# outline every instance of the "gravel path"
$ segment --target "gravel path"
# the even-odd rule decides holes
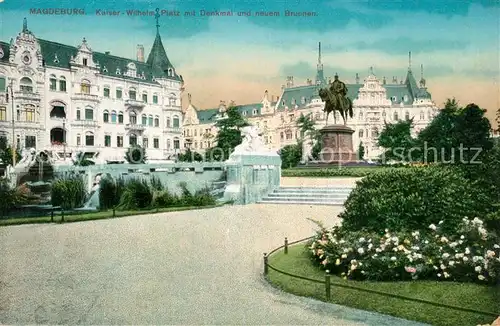
[[[312,235],[315,226],[306,217],[322,220],[328,225],[335,223],[339,208],[323,206],[246,205],[122,218],[118,219],[54,225],[25,225],[0,228],[0,247],[2,258],[0,270],[0,324],[256,324],[377,325],[419,325],[387,316],[356,310],[281,293],[268,285],[262,278],[262,253],[280,245],[286,235],[291,241]]]

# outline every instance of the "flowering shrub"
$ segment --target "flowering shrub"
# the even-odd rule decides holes
[[[383,235],[363,231],[353,232],[339,227],[335,227],[329,231],[316,221],[320,228],[316,236],[308,245],[312,255],[312,259],[330,273],[339,275],[345,278],[360,280],[374,280],[385,281],[426,279],[449,280],[465,282],[495,283],[500,281],[500,245],[497,237],[485,229],[481,220],[464,218],[458,226],[458,233],[450,234],[443,232],[443,222],[429,225],[429,232],[422,232],[394,233],[386,229]]]

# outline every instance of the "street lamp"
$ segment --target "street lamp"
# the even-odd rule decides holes
[[[13,83],[13,79],[10,80],[10,85],[8,86],[10,94],[11,105],[12,111],[12,148],[11,146],[12,154],[12,166],[14,167],[16,164],[16,157],[17,151],[16,147],[15,126],[15,113],[14,104]]]
[[[66,161],[66,127],[65,129],[66,122],[66,118],[63,118],[62,123],[63,121],[63,153],[64,161]]]

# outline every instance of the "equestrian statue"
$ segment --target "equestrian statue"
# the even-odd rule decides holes
[[[342,117],[344,121],[344,125],[346,125],[348,117],[353,118],[353,107],[351,99],[347,97],[347,88],[344,82],[340,81],[337,74],[336,74],[332,83],[331,83],[329,88],[321,88],[319,91],[319,95],[322,100],[325,104],[324,111],[327,113],[326,118],[326,125],[328,120],[328,115],[333,112],[334,120],[334,124],[336,124],[336,118],[335,111],[338,111]]]

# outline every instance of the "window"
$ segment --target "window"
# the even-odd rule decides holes
[[[137,144],[137,136],[135,134],[131,134],[129,137],[129,145],[132,146],[136,146]]]
[[[109,135],[105,135],[104,140],[104,146],[107,147],[111,147],[111,136]]]
[[[178,128],[180,127],[179,118],[175,116],[173,119],[173,128]]]
[[[194,129],[194,136],[197,136],[197,129]]]
[[[172,140],[168,139],[167,138],[166,145],[167,150],[170,150],[171,148],[171,141]]]
[[[123,112],[120,111],[118,115],[118,122],[119,124],[123,124],[124,123]]]
[[[258,114],[258,110],[256,109],[253,110],[253,115],[257,115]]]
[[[154,125],[155,127],[159,127],[159,117],[157,116],[155,116],[154,121]]]
[[[129,123],[133,125],[137,124],[137,117],[135,112],[131,112],[129,115]]]
[[[153,95],[153,104],[158,104],[158,96],[157,95]]]
[[[363,119],[363,112],[360,112],[359,115],[359,119]]]
[[[87,107],[86,109],[85,107],[85,120],[94,120],[94,114],[93,116],[94,110],[91,108]]]
[[[6,107],[0,107],[0,121],[6,121],[7,119],[7,114]]]
[[[36,136],[25,136],[25,148],[36,148]]]
[[[21,112],[18,108],[16,111],[16,120],[19,121],[21,120]]]
[[[176,99],[174,97],[170,97],[172,98],[169,98],[169,105],[171,106],[175,106],[176,104]]]
[[[321,120],[321,113],[320,112],[316,112],[315,115],[315,120]]]
[[[117,147],[123,147],[123,136],[117,136]]]
[[[247,111],[243,111],[242,114],[244,116],[248,115],[247,114]]]
[[[87,58],[83,58],[83,65],[86,66],[87,66],[88,60]]]
[[[85,145],[88,146],[94,146],[94,134],[90,132],[87,132],[85,136]]]
[[[425,119],[425,115],[423,111],[421,111],[420,114],[420,120],[424,120]]]
[[[386,114],[386,113],[384,110],[382,113],[382,116],[385,120]]]
[[[128,95],[129,95],[129,99],[132,100],[136,100],[136,93],[135,89],[131,88],[133,89],[130,89]]]
[[[76,140],[77,146],[80,146],[81,144],[81,135],[79,134],[77,134]]]
[[[364,132],[362,128],[360,131],[359,129],[359,138],[363,138],[364,134]]]
[[[120,89],[116,89],[116,98],[118,99],[122,99],[122,90]]]
[[[83,80],[80,86],[81,93],[88,94],[90,94],[90,82],[87,80]]]
[[[143,138],[143,148],[148,148],[148,138],[144,137]]]
[[[286,138],[287,140],[291,140],[293,138],[293,134],[291,130],[289,128],[287,131],[286,129],[285,135],[286,133]]]
[[[50,84],[49,89],[52,91],[56,91],[57,89],[57,80],[55,75],[51,75],[49,80]]]
[[[2,76],[0,76],[0,92],[4,92],[6,89],[6,78]]]
[[[64,92],[66,92],[66,80],[64,76],[61,76],[59,80],[59,91]]]
[[[111,121],[112,123],[116,123],[117,121],[117,115],[116,111],[112,111],[111,114]]]
[[[397,112],[394,112],[393,116],[393,120],[397,121],[399,119],[398,114]]]
[[[153,126],[154,120],[152,115],[149,115],[148,120],[148,124],[149,126]]]
[[[408,111],[406,111],[405,114],[405,120],[409,120],[410,119],[410,115]]]
[[[142,125],[147,125],[147,117],[144,113],[141,118],[143,119],[141,119],[142,121]]]
[[[103,95],[105,98],[109,98],[110,96],[110,89],[107,87],[105,87],[103,91]]]
[[[180,147],[180,143],[179,139],[174,139],[174,149],[179,149]]]
[[[103,121],[106,123],[110,122],[109,121],[109,113],[106,109],[103,113]],[[115,120],[116,118],[116,112],[115,114]]]
[[[159,140],[158,138],[154,138],[153,141],[153,147],[157,149],[159,148]]]
[[[171,119],[168,117],[167,116],[166,123],[166,127],[169,128],[171,127]]]
[[[77,107],[76,114],[76,120],[81,120],[81,110],[78,108]]]
[[[22,77],[20,81],[20,88],[21,92],[30,93],[34,92],[33,91],[33,85],[31,79],[30,79],[26,77]]]
[[[35,110],[34,106],[28,106],[26,107],[25,108],[25,121],[30,122],[35,122]]]
[[[143,93],[142,96],[142,101],[145,103],[149,102],[148,101],[147,97],[148,99],[148,97],[146,93]]]
[[[373,138],[377,138],[379,135],[378,129],[377,128],[373,128],[372,131],[372,136]]]
[[[284,133],[282,132],[280,132],[280,139],[283,140],[284,140]]]

